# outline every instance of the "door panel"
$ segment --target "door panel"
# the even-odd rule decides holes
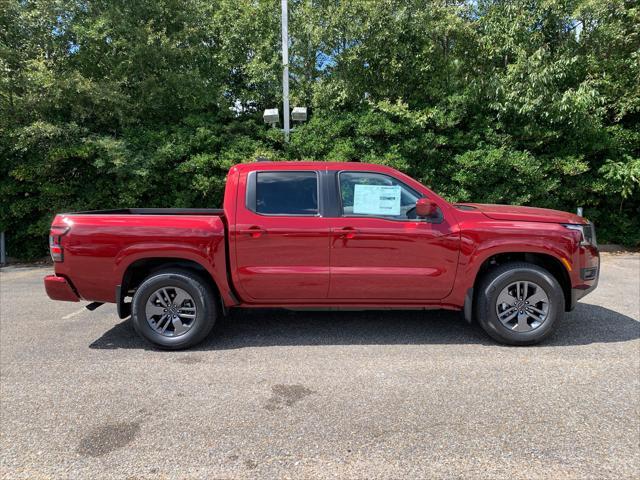
[[[375,172],[353,171],[338,172],[338,180],[341,212],[332,229],[331,252],[331,277],[329,299],[356,299],[373,301],[423,301],[438,300],[447,296],[452,289],[457,267],[459,244],[459,234],[456,227],[440,214],[437,218],[419,219],[415,210],[416,201],[426,194],[390,175]]]
[[[307,227],[289,228],[283,226],[291,224],[291,219],[279,218],[277,219],[261,219],[260,227],[264,233],[258,236],[247,228],[239,228],[236,235],[237,271],[240,284],[245,293],[253,299],[267,300],[278,299],[326,299],[329,282],[329,229],[320,228],[320,225]],[[321,218],[313,218],[321,223]]]
[[[239,192],[238,198],[246,198],[248,205],[238,205],[234,233],[236,266],[234,279],[243,297],[264,302],[275,301],[318,300],[327,298],[329,282],[330,229],[326,219],[319,216],[317,189],[309,184],[309,174],[313,175],[315,171],[278,172],[264,173],[264,184],[259,183],[260,172],[253,172],[241,183],[246,185],[246,192]]]
[[[338,221],[344,225],[332,228],[331,259],[331,281],[329,297],[334,299],[401,300],[436,300],[444,298],[452,288],[457,266],[459,237],[457,233],[452,233],[448,223],[433,224],[425,222],[404,222],[375,218],[343,218]]]

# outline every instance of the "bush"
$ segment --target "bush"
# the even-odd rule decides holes
[[[0,11],[0,230],[6,230],[10,255],[25,259],[45,255],[48,228],[55,212],[122,207],[208,207],[221,205],[226,172],[231,165],[261,156],[276,159],[358,160],[385,164],[406,172],[451,200],[527,204],[573,211],[580,205],[597,226],[600,241],[640,245],[639,159],[640,155],[640,9],[625,0],[426,2],[419,0],[372,0],[365,2],[290,2],[290,56],[292,105],[308,105],[310,121],[297,127],[286,145],[281,132],[264,126],[259,115],[264,108],[282,105],[278,2],[238,2],[234,0],[163,0],[72,2],[7,0]]]

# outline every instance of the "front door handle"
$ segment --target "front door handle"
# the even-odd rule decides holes
[[[338,230],[339,236],[340,238],[345,239],[352,239],[359,233],[358,229],[357,229],[353,227],[345,227],[343,228]]]
[[[239,230],[239,233],[243,234],[247,234],[251,236],[251,238],[258,238],[263,235],[267,231],[262,228],[258,226],[252,226],[247,229],[243,229]]]

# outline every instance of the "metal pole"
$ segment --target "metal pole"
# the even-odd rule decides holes
[[[284,126],[285,142],[289,142],[290,122],[289,99],[289,75],[288,52],[288,0],[281,0],[282,19],[281,23],[282,29],[282,50],[283,72],[283,108]]]
[[[6,263],[6,258],[5,239],[5,235],[4,231],[0,233],[0,265],[5,265]]]

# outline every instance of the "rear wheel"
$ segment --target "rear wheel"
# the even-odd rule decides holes
[[[546,270],[534,264],[514,262],[499,266],[487,273],[480,283],[477,293],[476,313],[479,323],[490,336],[499,342],[511,345],[529,345],[541,342],[555,331],[564,313],[564,294],[558,281]]]
[[[211,331],[217,316],[216,296],[209,284],[198,275],[187,270],[176,270],[159,271],[146,278],[133,295],[132,310],[132,319],[135,330],[144,338],[161,348],[176,350],[190,347],[202,341]]]

